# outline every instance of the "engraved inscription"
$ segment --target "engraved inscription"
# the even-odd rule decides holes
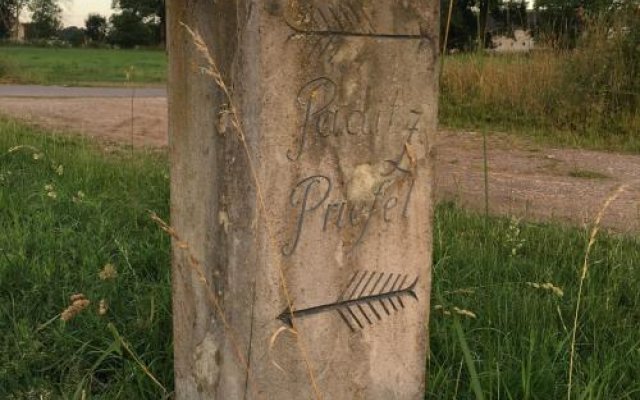
[[[337,84],[328,77],[320,77],[309,82],[300,89],[297,96],[297,102],[304,115],[299,131],[295,147],[287,151],[287,158],[291,161],[298,161],[311,142],[315,143],[331,138],[362,136],[392,135],[402,131],[409,132],[409,141],[418,128],[423,112],[407,108],[401,108],[398,104],[399,91],[397,90],[389,97],[389,106],[381,109],[372,109],[364,106],[360,107],[346,104],[341,104],[338,98]],[[403,126],[403,120],[408,122]]]
[[[332,198],[333,186],[331,178],[321,175],[314,175],[301,180],[292,190],[290,196],[290,206],[294,209],[296,217],[295,227],[292,236],[282,249],[283,256],[291,256],[296,250],[310,218],[321,218],[323,233],[340,232],[347,227],[355,230],[356,234],[351,245],[352,249],[359,245],[367,235],[373,219],[379,219],[387,223],[392,223],[400,217],[406,218],[415,183],[413,179],[394,179],[383,181],[372,193],[373,200],[366,202],[350,202],[343,198]]]
[[[411,69],[396,60],[398,54],[417,46],[420,63],[430,57],[428,49],[434,50],[436,42],[429,35],[437,19],[432,6],[423,0],[295,0],[287,3],[282,15],[292,32],[288,38],[299,45],[300,57],[307,57],[314,66],[294,97],[297,124],[286,152],[286,158],[296,170],[296,177],[287,195],[284,213],[288,220],[280,250],[287,260],[316,259],[318,249],[332,249],[317,242],[326,241],[336,245],[334,250],[346,254],[359,248],[376,253],[389,244],[408,250],[401,233],[412,232],[414,228],[409,222],[412,198],[422,197],[423,193],[417,185],[418,167],[424,161],[418,152],[423,152],[426,138],[419,135],[425,127],[426,98],[416,95],[418,89],[400,86],[399,79]],[[404,308],[411,298],[418,300],[416,293],[418,279],[404,273],[355,271],[334,301],[299,309],[289,306],[276,317],[291,327],[295,318],[307,318],[335,312],[353,333]],[[378,46],[394,46],[373,59],[371,65],[366,65],[367,59]],[[349,268],[355,257],[362,264],[358,253],[340,260],[341,268]],[[363,255],[363,260],[376,264],[385,257]],[[415,271],[415,265],[400,265],[400,270]]]

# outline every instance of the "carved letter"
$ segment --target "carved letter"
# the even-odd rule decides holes
[[[368,214],[361,231],[353,246],[355,247],[360,244],[364,237],[369,226],[371,220],[376,210],[377,205],[380,197],[384,191],[385,184],[383,182],[374,193],[374,199],[369,210]]]
[[[297,248],[302,231],[306,214],[315,210],[323,204],[330,194],[331,188],[331,182],[329,178],[321,175],[316,175],[304,179],[298,183],[291,193],[290,200],[291,206],[299,208],[295,232],[293,239],[288,245],[283,246],[282,253],[286,256],[292,255]],[[319,185],[324,182],[326,184],[326,188],[318,200],[314,203],[310,202],[310,195],[314,187]]]
[[[412,178],[405,202],[403,210],[402,216],[406,218],[408,217],[408,209],[410,201],[411,196],[415,185],[415,178]]]
[[[297,99],[298,103],[305,108],[305,116],[303,124],[301,128],[297,149],[294,151],[291,149],[287,151],[287,158],[291,161],[297,161],[300,157],[304,150],[306,143],[309,129],[312,129],[318,126],[312,121],[316,116],[326,110],[333,102],[336,96],[336,84],[328,78],[322,77],[314,80],[302,87],[298,94]]]

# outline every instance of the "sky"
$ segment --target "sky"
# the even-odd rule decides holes
[[[63,22],[64,26],[77,26],[82,27],[86,18],[89,13],[97,13],[101,15],[108,16],[112,14],[111,5],[112,0],[61,0],[60,5],[63,10]]]

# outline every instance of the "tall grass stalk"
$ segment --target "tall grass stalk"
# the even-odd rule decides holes
[[[231,119],[234,130],[243,148],[256,190],[258,201],[258,206],[261,213],[269,242],[270,255],[278,269],[282,292],[289,310],[293,310],[293,304],[281,259],[276,249],[277,245],[268,208],[266,204],[265,198],[254,160],[255,158],[247,144],[244,129],[238,109],[235,105],[235,101],[223,79],[217,64],[208,47],[199,33],[195,31],[185,24],[181,23],[183,27],[190,36],[195,47],[207,64],[200,69],[210,76],[228,100]],[[317,383],[308,353],[301,337],[301,333],[296,328],[295,322],[292,318],[291,323],[293,329],[296,333],[296,342],[305,365],[312,390],[315,398],[319,400],[323,398]]]
[[[136,89],[134,85],[134,75],[135,69],[133,65],[131,65],[125,70],[126,82],[127,86],[129,86],[131,91],[130,100],[130,140],[131,150],[133,153],[134,143],[134,118],[135,114],[134,109],[134,103],[135,99]]]
[[[451,24],[451,23],[453,8],[455,0],[449,0],[449,3],[447,17],[447,22],[446,27],[444,32],[445,34],[442,47],[441,54],[441,67],[444,60],[444,57],[443,57],[446,53],[448,44],[448,40]],[[442,67],[441,70],[442,72]]]
[[[484,186],[484,202],[485,220],[488,220],[489,214],[489,174],[488,163],[487,140],[487,134],[485,130],[482,131],[483,143],[483,164]]]
[[[249,361],[245,356],[238,341],[239,336],[230,323],[218,297],[212,288],[213,286],[208,278],[205,270],[206,266],[192,254],[190,244],[184,241],[178,232],[154,213],[151,212],[150,218],[176,242],[176,247],[182,252],[184,252],[191,268],[196,274],[200,283],[206,288],[207,299],[214,309],[223,326],[225,334],[231,345],[234,356],[239,364],[245,370],[247,378],[247,383],[256,397],[261,399],[260,392],[255,384]]]
[[[457,338],[463,354],[465,363],[470,375],[471,384],[476,400],[484,400],[484,396],[472,355],[463,330],[458,316],[454,316],[453,321],[454,329],[457,335]]]
[[[610,205],[627,189],[627,185],[622,185],[610,194],[603,204],[596,217],[590,234],[585,254],[580,277],[573,324],[571,336],[568,377],[567,400],[571,400],[572,389],[575,352],[576,344],[576,335],[578,327],[578,321],[580,309],[582,301],[583,289],[584,282],[587,276],[589,264],[589,258],[592,248],[596,241],[596,238],[600,228],[601,221]]]

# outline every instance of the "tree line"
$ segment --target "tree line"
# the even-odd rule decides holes
[[[581,33],[588,17],[608,13],[630,5],[640,5],[640,0],[537,0],[530,2],[526,0],[441,0],[441,39],[447,38],[447,49],[471,50],[490,46],[492,35],[510,35],[517,29],[529,30],[537,40],[549,43],[556,47],[573,47]],[[62,30],[60,0],[0,0],[0,39],[10,38],[21,13],[26,10],[31,12],[32,22],[26,25],[25,38],[31,40],[57,38],[75,45],[111,45],[126,48],[138,46],[156,46],[164,43],[166,26],[165,0],[114,0],[112,5],[116,12],[109,18],[95,14],[88,15],[84,27],[69,27]]]
[[[490,46],[492,35],[512,35],[516,29],[528,30],[540,42],[545,42],[553,47],[572,48],[584,30],[586,22],[589,18],[593,18],[607,14],[611,15],[624,8],[640,7],[640,0],[537,0],[530,2],[526,0],[441,0],[441,39],[447,38],[447,50],[471,50]]]
[[[166,19],[165,10],[165,0],[114,0],[112,6],[116,12],[108,18],[98,14],[89,14],[85,21],[84,27],[62,27],[62,10],[59,4],[59,0],[0,0],[0,39],[9,39],[15,37],[21,14],[27,11],[31,13],[31,22],[23,25],[24,29],[24,39],[30,41],[57,39],[67,42],[73,46],[92,45],[110,45],[125,48],[130,48],[138,46],[158,46],[163,44],[165,40]]]

